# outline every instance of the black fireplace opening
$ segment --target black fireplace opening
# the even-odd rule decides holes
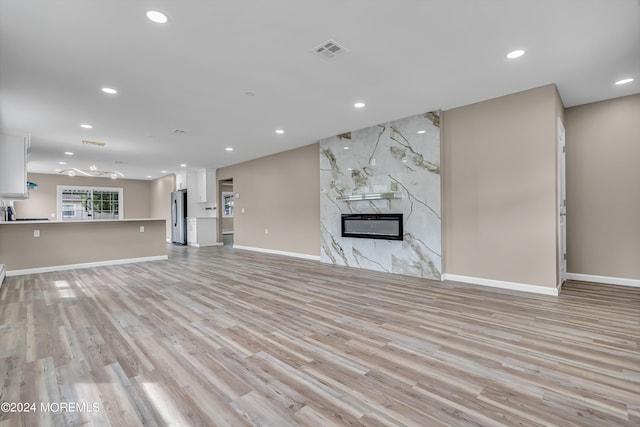
[[[342,237],[379,239],[394,240],[403,240],[403,213],[397,214],[342,214],[341,223]]]

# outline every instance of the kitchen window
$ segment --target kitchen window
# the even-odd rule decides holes
[[[123,188],[110,188],[75,186],[57,186],[57,193],[58,217],[60,221],[77,220],[113,220],[122,219],[123,203]]]

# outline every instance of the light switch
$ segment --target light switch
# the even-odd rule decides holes
[[[35,238],[40,237],[40,230],[35,229],[33,232],[33,234]]]
[[[243,206],[241,209],[241,213],[244,214],[245,213],[245,209]]]
[[[139,232],[142,233],[144,232],[144,226],[140,226],[139,228]]]

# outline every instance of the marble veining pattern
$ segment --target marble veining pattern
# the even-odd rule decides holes
[[[441,275],[440,125],[439,111],[419,115],[355,131],[320,141],[321,229],[321,258],[322,262],[435,279],[439,280]],[[404,213],[404,241],[348,238],[341,237],[340,222],[342,213]],[[402,193],[402,199],[357,201],[349,202],[336,200],[340,195],[397,192]]]

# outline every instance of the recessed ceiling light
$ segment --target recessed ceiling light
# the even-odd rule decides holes
[[[233,148],[231,147],[226,147],[225,150],[231,152],[229,151],[233,151]]]
[[[65,155],[69,156],[73,156],[75,154],[72,152],[64,152]]]
[[[107,87],[103,87],[101,90],[105,93],[110,94],[117,94],[117,90],[116,90],[112,88]]]
[[[183,168],[188,166],[186,165],[188,164],[180,164],[180,167],[184,167]]]
[[[59,169],[54,169],[54,172],[61,172],[61,169],[57,168]]]
[[[361,108],[365,107],[365,103],[363,102],[356,102],[355,104],[354,102],[354,107],[357,108]]]
[[[146,17],[153,22],[162,24],[168,22],[168,18],[164,13],[157,11],[151,10],[146,12]]]
[[[417,131],[418,134],[422,134],[426,133],[426,130],[421,130]]]
[[[521,49],[517,49],[519,50],[514,50],[508,53],[506,56],[509,59],[514,59],[523,56],[525,53],[525,51]]]
[[[166,170],[162,170],[164,171],[162,171],[160,172],[164,174],[168,172]]]
[[[275,129],[275,133],[279,134],[283,134],[284,132],[285,131],[281,129],[277,129],[276,131]]]
[[[634,78],[624,78],[626,79],[622,79],[615,82],[615,85],[623,85],[631,82],[634,81]]]
[[[88,124],[81,124],[80,127],[87,129],[92,129],[93,127],[92,125]]]
[[[345,150],[349,150],[351,148],[349,146],[345,146],[343,147]]]
[[[61,165],[66,165],[66,162],[62,161],[61,161],[57,163]]]
[[[147,178],[152,178],[152,176],[150,175],[148,175]]]

